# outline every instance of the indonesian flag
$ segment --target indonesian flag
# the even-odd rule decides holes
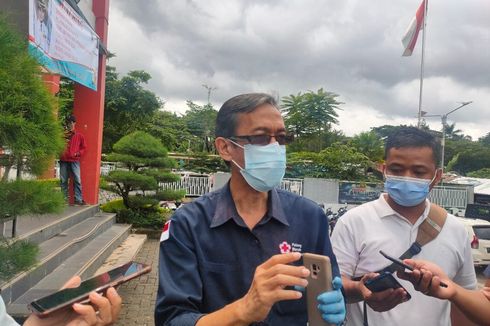
[[[402,43],[405,49],[403,55],[404,56],[411,56],[414,48],[417,41],[418,35],[420,30],[423,29],[424,21],[424,13],[426,6],[425,4],[427,0],[423,0],[418,9],[415,16],[412,20],[402,40]]]
[[[171,220],[170,220],[166,222],[163,228],[160,240],[160,242],[164,241],[168,239],[169,239],[170,229]]]

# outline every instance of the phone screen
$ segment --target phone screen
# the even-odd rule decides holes
[[[141,271],[149,267],[146,265],[134,262],[130,262],[114,269],[82,282],[78,288],[67,288],[54,293],[32,302],[31,306],[41,313],[67,304],[68,303],[77,302],[87,297],[90,292],[95,291],[99,291],[108,287],[109,284],[116,284],[120,281],[127,279],[136,274],[141,274]]]

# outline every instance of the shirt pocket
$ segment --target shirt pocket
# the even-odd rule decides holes
[[[201,260],[201,265],[203,270],[209,272],[222,274],[220,273],[232,272],[236,271],[240,269],[240,266],[238,262],[214,262],[203,260]]]

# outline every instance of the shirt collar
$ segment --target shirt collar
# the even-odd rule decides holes
[[[394,215],[401,218],[406,219],[406,218],[401,215],[392,208],[388,203],[385,198],[384,193],[381,193],[381,194],[376,203],[375,208],[377,215],[381,218],[389,217]],[[425,201],[426,202],[426,206],[421,216],[415,225],[419,224],[420,223],[427,218],[430,208],[430,202],[427,198]]]
[[[220,190],[220,195],[217,201],[215,212],[210,225],[211,228],[217,227],[232,219],[238,224],[242,226],[245,226],[242,219],[237,212],[236,207],[231,194],[229,182]],[[286,216],[282,207],[280,198],[276,189],[272,189],[269,193],[267,206],[268,206],[266,217],[258,224],[266,223],[271,218],[273,218],[285,225],[289,226]]]

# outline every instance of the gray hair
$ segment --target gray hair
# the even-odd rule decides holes
[[[226,101],[222,106],[217,114],[215,132],[215,137],[223,137],[227,138],[233,136],[238,122],[238,116],[241,114],[253,112],[258,107],[265,104],[269,104],[275,107],[280,111],[280,108],[275,99],[271,95],[263,93],[251,93],[247,94],[242,94],[234,97]]]

